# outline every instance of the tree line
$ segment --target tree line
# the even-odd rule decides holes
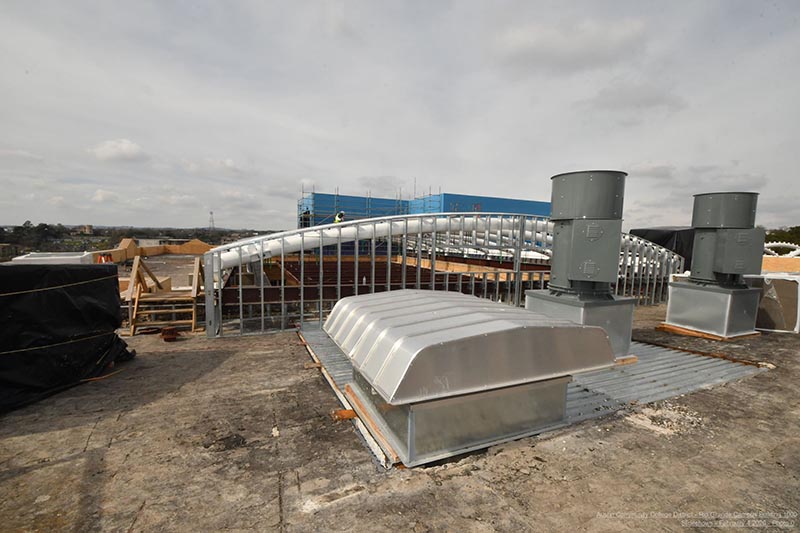
[[[767,242],[787,242],[800,245],[800,225],[791,227],[769,230],[767,230]]]
[[[166,238],[177,239],[197,239],[210,244],[219,244],[228,237],[250,235],[255,233],[251,230],[239,230],[200,228],[158,228],[112,227],[94,228],[92,236],[75,234],[75,230],[68,228],[61,224],[52,224],[40,223],[35,225],[30,221],[26,221],[21,225],[6,229],[0,227],[0,243],[14,244],[31,250],[42,251],[68,251],[99,250],[113,248],[124,238],[133,237],[144,239]],[[767,242],[788,242],[800,245],[800,226],[767,230]]]
[[[52,224],[40,223],[35,225],[30,221],[25,221],[22,225],[5,228],[0,227],[0,243],[13,244],[32,251],[88,251],[114,248],[123,238],[130,237],[141,239],[167,238],[172,239],[197,239],[210,244],[221,243],[225,238],[233,235],[252,234],[252,230],[239,230],[200,228],[171,228],[95,227],[91,235],[78,234],[75,228],[69,228],[61,224]]]

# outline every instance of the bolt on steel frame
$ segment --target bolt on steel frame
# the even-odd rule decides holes
[[[358,220],[294,230],[246,239],[215,248],[205,254],[205,298],[206,332],[209,337],[267,332],[305,326],[308,321],[320,326],[336,301],[346,296],[410,288],[461,292],[517,306],[522,305],[524,290],[545,287],[548,279],[547,258],[551,251],[553,225],[547,217],[496,213],[445,213],[405,215]],[[624,234],[621,243],[619,279],[615,286],[615,294],[637,297],[640,304],[656,304],[665,300],[670,274],[683,271],[683,257],[639,237]],[[495,261],[507,268],[486,267],[476,271],[451,271],[437,268],[437,261],[452,263],[452,259]]]

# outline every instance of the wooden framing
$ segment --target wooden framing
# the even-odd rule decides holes
[[[654,329],[661,331],[684,336],[696,337],[709,340],[724,341],[738,340],[744,338],[762,335],[757,331],[752,333],[730,337],[726,337],[705,332],[698,331],[666,323],[662,323]]]
[[[135,256],[130,275],[130,281],[124,297],[125,301],[131,301],[136,293],[139,287],[142,287],[144,292],[148,292],[147,278],[145,278],[145,273],[152,280],[157,290],[163,290],[163,286],[161,282],[153,273],[140,256]]]
[[[198,331],[197,315],[197,299],[203,296],[203,287],[204,271],[201,257],[195,258],[193,269],[193,276],[191,292],[165,290],[162,284],[138,255],[134,260],[131,275],[131,280],[125,297],[129,302],[129,312],[130,336],[134,335],[138,327],[152,326],[163,327],[186,325],[190,326],[192,332]],[[149,293],[146,275],[154,282],[155,292]],[[177,319],[174,315],[190,315],[191,318]],[[172,319],[158,319],[166,315]]]

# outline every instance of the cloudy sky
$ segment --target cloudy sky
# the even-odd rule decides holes
[[[416,189],[548,200],[550,175],[571,170],[609,168],[628,171],[625,227],[689,223],[693,193],[729,190],[760,191],[758,222],[769,227],[800,224],[800,1],[509,2],[463,1],[154,2],[4,1],[0,12],[0,224],[48,223],[204,227],[213,208],[217,226],[274,229],[293,226],[301,186],[319,191],[408,197]]]

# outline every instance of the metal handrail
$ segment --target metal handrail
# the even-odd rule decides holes
[[[552,224],[547,216],[525,215],[510,213],[433,213],[417,214],[395,215],[365,219],[346,220],[340,223],[333,223],[289,230],[267,234],[239,240],[212,248],[207,254],[217,253],[234,250],[244,245],[256,243],[261,241],[285,238],[302,234],[317,233],[321,230],[334,230],[340,228],[357,227],[376,224],[414,219],[446,219],[454,217],[472,218],[515,217],[524,217],[528,219],[543,221],[548,224],[547,231],[552,236]]]
[[[543,272],[534,282],[523,265],[530,262],[526,255],[533,251],[547,255],[552,249],[553,226],[548,217],[503,213],[428,213],[409,215],[394,215],[297,229],[249,238],[213,248],[204,256],[207,334],[212,337],[223,334],[225,325],[236,325],[240,335],[254,329],[261,332],[273,329],[277,319],[282,330],[295,318],[302,327],[309,315],[321,324],[323,317],[338,299],[346,295],[409,288],[451,289],[450,276],[458,276],[463,282],[456,285],[461,291],[505,301],[511,305],[522,305],[525,288],[546,287],[547,275]],[[617,294],[637,297],[639,303],[652,304],[664,301],[670,274],[682,271],[683,258],[673,252],[640,238],[624,234],[621,241],[620,276],[615,288]],[[490,258],[510,263],[511,268],[457,273],[436,271],[436,257],[470,256],[475,250]],[[280,259],[280,279],[267,280],[263,264]],[[336,256],[336,275],[325,268],[325,253]],[[287,282],[287,266],[296,263],[298,283]],[[224,273],[238,272],[231,287],[225,287]],[[298,260],[286,263],[287,257],[296,255]],[[427,264],[423,277],[423,257]]]

